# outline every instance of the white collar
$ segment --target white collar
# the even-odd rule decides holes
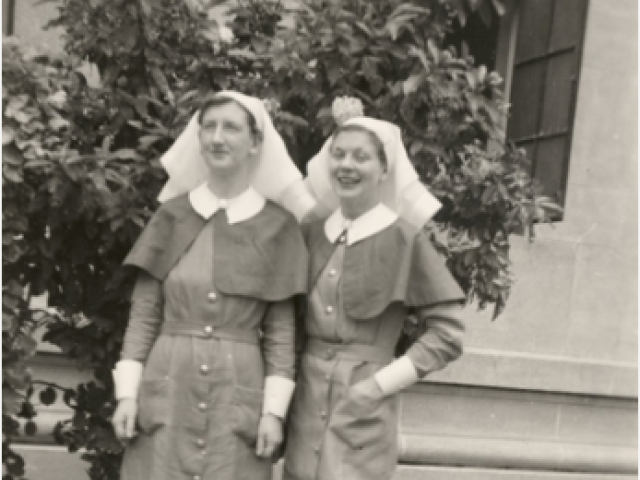
[[[189,192],[189,199],[192,206],[195,211],[206,220],[210,219],[219,209],[226,209],[229,224],[238,223],[252,218],[262,210],[266,202],[265,198],[261,195],[251,186],[241,194],[231,199],[220,199],[214,195],[208,187],[206,183],[204,183]]]
[[[398,215],[386,206],[381,203],[375,207],[355,219],[351,221],[345,219],[340,209],[336,210],[325,222],[324,230],[327,237],[333,244],[346,228],[347,231],[347,244],[351,245],[359,241],[376,234],[383,230],[392,224],[398,219]]]

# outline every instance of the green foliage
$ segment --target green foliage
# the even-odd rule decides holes
[[[59,58],[25,56],[13,43],[3,42],[3,395],[3,458],[10,479],[24,474],[23,460],[10,449],[10,441],[21,431],[16,415],[31,420],[35,414],[27,361],[35,351],[33,328],[46,323],[46,338],[82,368],[92,370],[95,380],[70,390],[47,384],[37,397],[43,406],[55,402],[59,392],[74,415],[57,426],[53,436],[72,451],[84,449],[91,479],[117,479],[121,450],[108,421],[114,407],[110,370],[118,355],[126,322],[132,280],[119,266],[156,206],[155,199],[166,176],[157,161],[187,121],[201,97],[212,90],[235,89],[271,100],[273,119],[302,170],[333,128],[331,105],[336,96],[349,95],[363,100],[366,114],[400,124],[410,154],[421,176],[445,206],[435,219],[432,238],[470,299],[493,307],[496,317],[505,305],[513,281],[509,266],[509,236],[515,231],[528,230],[556,207],[538,193],[527,173],[525,156],[505,141],[503,127],[507,110],[502,100],[499,76],[441,46],[452,21],[463,21],[472,10],[495,12],[502,8],[498,1],[447,0],[374,2],[358,0],[300,2],[296,10],[287,10],[281,1],[249,0],[238,1],[228,26],[217,24],[197,0],[59,0],[59,18],[52,23],[65,29],[66,56]],[[81,59],[91,62],[100,73],[101,86],[91,86],[77,68]],[[52,310],[41,311],[30,308],[30,297],[46,293]],[[35,434],[35,424],[27,423],[26,434]],[[409,336],[420,333],[408,323]]]

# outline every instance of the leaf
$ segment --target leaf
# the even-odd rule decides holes
[[[501,0],[492,0],[492,1],[494,8],[499,16],[503,16],[506,12],[506,9],[504,5]]]
[[[407,3],[401,3],[388,18],[384,28],[389,32],[392,40],[396,40],[400,32],[416,17],[429,15],[430,11],[428,9]]]
[[[37,343],[35,339],[29,335],[25,334],[20,334],[15,341],[14,345],[14,349],[18,351],[27,358],[35,354],[37,347]]]
[[[141,7],[143,12],[147,17],[151,17],[153,13],[153,4],[148,1],[150,0],[140,0]]]
[[[3,168],[3,176],[8,180],[14,183],[23,183],[23,178],[19,169],[14,168],[6,164]]]
[[[363,58],[362,63],[361,69],[363,73],[366,77],[370,79],[378,76],[378,69],[376,59],[373,57],[368,56]]]
[[[20,411],[24,397],[12,388],[7,387],[3,385],[2,394],[2,411],[3,415],[16,415]]]
[[[271,62],[273,69],[277,72],[282,69],[288,68],[290,63],[289,55],[282,53],[274,55]]]
[[[2,145],[4,146],[10,143],[14,140],[14,130],[11,128],[3,125],[2,130]]]
[[[41,403],[47,406],[49,406],[53,404],[56,400],[57,395],[55,390],[51,387],[49,386],[40,392],[39,396]]]
[[[329,82],[329,84],[333,86],[341,77],[342,79],[342,74],[341,67],[337,64],[333,63],[328,67],[327,72],[327,78]]]
[[[279,111],[278,118],[289,123],[291,123],[300,127],[308,127],[308,122],[301,117],[293,115],[287,112]]]
[[[143,136],[138,139],[139,145],[141,149],[145,150],[149,149],[151,145],[164,138],[164,137],[157,135],[146,135],[144,136]]]
[[[76,394],[74,390],[69,389],[65,389],[63,396],[63,400],[67,406],[72,406],[72,402],[76,400]]]
[[[426,78],[424,72],[422,72],[412,75],[406,80],[404,81],[402,85],[405,96],[410,94],[418,90]]]
[[[51,118],[48,123],[50,127],[54,129],[55,130],[61,130],[69,126],[70,125],[69,121],[59,116],[56,116]]]
[[[171,92],[166,78],[163,72],[157,67],[152,67],[150,70],[150,74],[158,88],[164,93]]]
[[[233,57],[243,58],[249,60],[253,60],[257,59],[256,54],[247,49],[231,49],[226,53],[229,55]]]
[[[487,2],[487,0],[484,0],[479,6],[478,10],[478,14],[481,19],[486,26],[490,27],[492,23],[493,12],[492,12],[491,8]]]
[[[135,149],[123,148],[125,149],[120,149],[112,153],[113,157],[123,160],[134,160],[140,158],[140,157],[136,150]]]
[[[433,39],[429,38],[427,44],[428,50],[435,64],[439,64],[440,62],[440,51],[433,40]]]
[[[28,421],[25,425],[25,431],[26,435],[30,436],[34,436],[37,432],[37,426],[35,422],[33,421]]]
[[[47,160],[32,160],[25,163],[25,168],[34,168],[46,166],[51,166],[52,164],[53,163]]]

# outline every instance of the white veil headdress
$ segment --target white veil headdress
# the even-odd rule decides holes
[[[343,125],[357,125],[366,129],[376,135],[383,145],[388,164],[388,175],[386,179],[381,185],[381,200],[386,206],[417,227],[422,228],[437,212],[441,207],[441,203],[431,194],[420,180],[415,169],[408,156],[403,143],[400,128],[394,124],[381,120],[363,116],[348,119]],[[305,180],[307,187],[323,208],[330,212],[335,211],[339,206],[339,200],[332,188],[329,173],[329,162],[331,144],[333,140],[333,135],[325,143],[320,151],[308,164],[308,174]]]
[[[262,136],[257,165],[253,173],[251,185],[266,198],[278,203],[294,214],[299,221],[314,207],[315,201],[304,186],[301,174],[289,155],[283,140],[276,130],[264,105],[260,99],[232,91],[221,91],[214,95],[232,99],[244,107],[251,113]],[[200,126],[198,122],[198,112],[196,112],[184,130],[160,160],[169,177],[158,198],[161,203],[192,190],[204,182],[209,176],[209,171],[202,157],[198,135]]]

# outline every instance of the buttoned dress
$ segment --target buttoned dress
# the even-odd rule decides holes
[[[245,194],[227,208],[215,208],[215,201],[206,190],[200,189],[163,205],[153,218],[125,263],[139,267],[140,271],[132,299],[132,309],[121,357],[142,362],[144,367],[139,394],[138,434],[126,448],[121,473],[122,480],[258,480],[271,478],[271,460],[257,457],[255,447],[262,406],[265,377],[271,375],[292,379],[295,372],[293,297],[306,289],[307,256],[302,235],[294,218],[278,206],[264,200],[254,191]]]
[[[397,462],[398,395],[366,401],[354,394],[353,385],[369,378],[393,360],[394,352],[408,314],[412,311],[426,326],[426,333],[405,353],[421,377],[444,366],[461,354],[461,339],[464,328],[459,315],[445,306],[463,301],[463,294],[425,234],[419,232],[384,206],[380,205],[354,221],[345,229],[346,223],[339,210],[325,222],[312,222],[306,233],[310,257],[310,293],[307,304],[296,389],[290,414],[283,480],[374,480],[391,478]]]

